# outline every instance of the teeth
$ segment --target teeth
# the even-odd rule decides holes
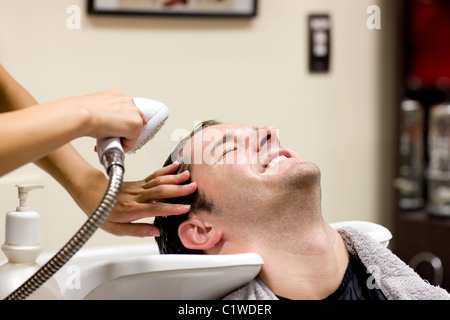
[[[287,159],[287,157],[282,155],[277,157],[272,160],[271,161],[267,166],[267,168],[270,168],[274,166],[280,162],[281,161],[285,159]]]

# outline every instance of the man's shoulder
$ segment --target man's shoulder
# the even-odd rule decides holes
[[[226,300],[278,300],[277,296],[258,278],[256,278],[251,281],[245,285],[233,292],[229,294],[222,299]]]

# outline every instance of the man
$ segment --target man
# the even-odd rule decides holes
[[[196,193],[187,197],[172,199],[175,203],[191,203],[191,211],[183,216],[157,217],[154,224],[161,229],[161,235],[157,240],[162,253],[187,253],[228,254],[254,252],[260,254],[264,261],[259,277],[227,297],[239,299],[369,299],[373,300],[422,298],[439,299],[450,298],[445,290],[430,286],[388,250],[365,235],[351,229],[337,232],[324,221],[321,210],[320,170],[315,164],[303,161],[299,155],[292,150],[280,146],[276,129],[272,127],[257,128],[209,121],[193,131],[191,135],[182,141],[166,162],[166,166],[177,158],[182,163],[181,170],[188,169],[197,185]],[[366,273],[369,266],[372,273]]]

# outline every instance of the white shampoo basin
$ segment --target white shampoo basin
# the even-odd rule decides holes
[[[250,281],[257,276],[263,263],[262,259],[258,254],[252,253],[225,255],[172,255],[148,254],[149,246],[142,247],[138,246],[123,246],[87,249],[82,250],[73,257],[55,276],[62,290],[64,299],[75,300],[114,300],[118,299],[141,300],[159,299],[164,300],[196,300],[219,299]],[[157,252],[153,248],[150,252]]]
[[[146,244],[90,248],[81,250],[54,275],[63,293],[63,299],[100,299],[119,300],[130,299],[136,300],[147,299],[196,300],[219,299],[250,281],[258,275],[263,264],[262,258],[257,253],[252,253],[225,255],[160,255],[156,244]],[[346,221],[330,224],[335,228],[350,226],[368,234],[383,245],[387,246],[392,236],[388,229],[378,224],[364,221]],[[53,256],[49,254],[39,257],[38,263],[43,264]]]

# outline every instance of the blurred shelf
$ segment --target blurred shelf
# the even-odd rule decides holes
[[[395,226],[395,244],[393,250],[401,259],[415,269],[421,276],[432,284],[438,285],[450,291],[450,217],[446,217],[436,216],[428,213],[424,210],[399,212]]]

